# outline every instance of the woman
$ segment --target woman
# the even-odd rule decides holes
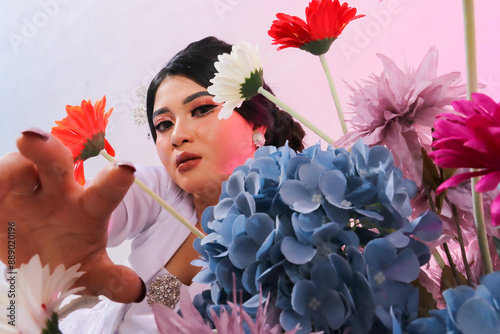
[[[44,263],[71,265],[82,262],[81,270],[87,272],[78,283],[86,287],[86,294],[101,294],[117,302],[106,301],[89,310],[75,312],[61,323],[63,333],[112,333],[116,331],[126,333],[149,333],[157,331],[150,303],[160,301],[175,308],[177,294],[159,297],[154,289],[166,285],[178,286],[178,281],[190,287],[192,296],[206,287],[190,283],[200,268],[189,265],[198,255],[192,246],[195,236],[134,185],[130,188],[134,174],[170,204],[194,225],[200,227],[201,214],[205,208],[218,202],[221,185],[236,167],[252,156],[256,148],[253,138],[263,133],[266,145],[282,146],[287,140],[293,149],[302,151],[304,131],[290,116],[277,108],[265,98],[259,95],[244,103],[230,118],[223,120],[216,118],[221,105],[214,102],[206,90],[215,74],[214,64],[218,55],[232,51],[230,45],[213,37],[209,37],[193,43],[173,57],[151,82],[147,97],[147,114],[150,127],[163,167],[140,167],[124,162],[108,165],[85,190],[78,186],[72,176],[73,165],[70,152],[55,138],[37,129],[26,130],[18,141],[20,154],[10,154],[0,159],[0,219],[2,223],[12,221],[16,222],[16,235],[19,242],[17,262],[26,262],[34,253],[39,253]],[[106,253],[105,247],[117,245],[128,238],[133,239],[128,267],[113,265]]]

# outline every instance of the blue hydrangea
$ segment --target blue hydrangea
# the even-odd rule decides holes
[[[430,311],[432,318],[423,318],[413,321],[408,328],[409,334],[432,333],[438,334],[442,333],[473,334],[479,333],[484,334],[500,333],[500,272],[494,272],[484,276],[481,280],[481,284],[474,289],[467,286],[459,286],[453,289],[449,289],[443,292],[443,296],[446,302],[447,307],[446,309]]]
[[[204,293],[205,300],[197,304],[207,308],[219,308],[231,298],[233,289],[237,290],[247,311],[256,310],[259,304],[269,297],[283,329],[288,330],[300,324],[300,334],[312,331],[364,333],[382,333],[404,328],[415,318],[418,305],[418,293],[411,283],[417,278],[420,267],[430,259],[430,250],[413,236],[424,241],[435,240],[441,233],[441,223],[435,214],[427,213],[411,222],[407,219],[411,212],[410,200],[416,193],[416,184],[403,178],[400,170],[393,165],[392,155],[386,148],[379,146],[369,148],[360,140],[352,148],[352,153],[344,149],[327,148],[323,151],[318,143],[298,153],[285,146],[280,148],[262,147],[244,165],[237,167],[222,187],[222,193],[218,204],[205,210],[201,223],[207,235],[203,240],[196,240],[195,247],[201,258],[193,263],[204,267],[195,278],[197,282],[211,284],[211,290]]]

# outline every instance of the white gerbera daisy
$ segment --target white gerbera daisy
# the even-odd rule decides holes
[[[22,264],[13,277],[15,277],[15,292],[16,314],[15,329],[23,333],[40,333],[49,326],[57,327],[57,317],[62,301],[67,297],[84,289],[83,287],[71,288],[75,282],[84,273],[77,271],[80,266],[80,263],[66,270],[63,264],[58,265],[51,275],[48,265],[42,267],[41,261],[37,253],[27,264]],[[0,275],[0,286],[5,286],[7,283],[7,277]],[[0,302],[3,307],[5,303],[10,303],[10,299],[0,298]]]
[[[241,42],[233,46],[230,54],[223,54],[218,57],[218,61],[214,64],[217,71],[214,78],[209,81],[213,84],[208,87],[208,92],[214,96],[214,102],[223,103],[223,106],[220,111],[218,117],[220,119],[226,119],[230,117],[234,109],[241,106],[244,101],[251,98],[258,93],[258,89],[263,86],[263,71],[260,57],[257,45],[252,45],[246,42]]]

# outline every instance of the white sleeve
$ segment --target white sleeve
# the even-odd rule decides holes
[[[113,247],[117,246],[127,239],[131,239],[150,227],[156,220],[162,207],[154,200],[142,189],[138,185],[134,183],[129,190],[124,199],[118,206],[113,213],[110,219],[108,230],[108,247]],[[173,182],[166,172],[163,166],[142,166],[136,165],[136,178],[141,181],[169,204],[169,197],[178,195],[171,193],[177,191],[172,189]]]

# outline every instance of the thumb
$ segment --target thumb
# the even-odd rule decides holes
[[[125,266],[108,263],[109,264],[98,265],[81,277],[77,284],[82,284],[88,288],[82,293],[94,295],[103,295],[116,302],[123,303],[139,302],[143,300],[146,294],[146,287],[142,279],[131,269]]]

